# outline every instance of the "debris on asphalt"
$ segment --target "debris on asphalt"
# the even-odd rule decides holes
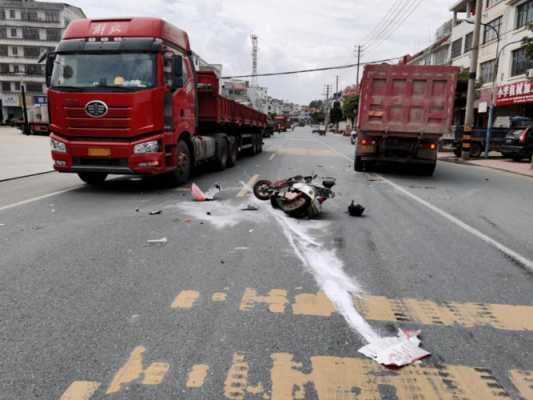
[[[243,211],[258,211],[259,209],[259,208],[250,204],[249,203],[246,207],[241,209]]]
[[[250,229],[249,232],[249,233],[253,233],[254,231],[254,229]]]
[[[158,215],[162,214],[162,210],[155,210],[153,211],[152,211],[148,214],[151,215]]]
[[[136,212],[140,212],[140,209],[138,208],[135,209]]]
[[[206,212],[206,215],[211,216],[212,215],[211,212]]]
[[[167,243],[168,241],[166,237],[162,237],[164,238],[158,239],[147,240],[147,243],[150,244],[159,244],[163,245]]]
[[[194,200],[198,202],[208,201],[212,201],[215,200],[215,195],[222,191],[221,185],[217,184],[216,184],[212,187],[206,192],[204,193],[194,182],[191,187],[191,192],[193,199]]]
[[[398,329],[398,336],[381,338],[375,340],[357,351],[362,354],[387,367],[402,367],[422,359],[430,355],[430,353],[420,347],[421,342],[418,337],[422,332],[419,330],[406,330]]]
[[[2,227],[6,225],[2,223],[1,224],[0,222],[0,227]]]
[[[363,214],[366,208],[359,204],[355,205],[353,199],[352,201],[348,208],[348,212],[350,216],[355,217],[361,217]]]

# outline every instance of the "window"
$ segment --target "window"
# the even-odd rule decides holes
[[[13,67],[13,73],[16,74],[20,73],[21,72],[20,70],[20,66],[16,64],[14,64]]]
[[[443,48],[434,54],[434,64],[437,65],[444,65],[448,63],[448,52],[447,48]]]
[[[40,39],[39,34],[39,29],[35,28],[34,28],[27,27],[23,28],[23,35],[24,39],[29,40],[38,40]]]
[[[0,45],[0,56],[7,57],[8,55],[8,46],[4,45]]]
[[[516,27],[517,29],[527,25],[533,21],[533,0],[530,0],[518,6],[517,8]]]
[[[9,64],[0,64],[0,73],[3,74],[8,74],[9,72]]]
[[[473,35],[473,31],[465,36],[464,53],[466,53],[472,50]]]
[[[9,16],[11,19],[15,19],[16,18],[16,14],[15,10],[11,10],[13,9],[9,10]]]
[[[3,20],[7,17],[6,16],[5,9],[0,9],[0,19]]]
[[[451,57],[454,58],[459,57],[462,53],[461,54],[462,46],[462,38],[456,40],[452,43],[451,52]]]
[[[527,57],[526,53],[525,48],[520,48],[512,52],[512,63],[511,76],[514,76],[524,74],[529,69],[533,67],[533,62]]]
[[[46,22],[55,23],[59,23],[60,21],[60,17],[59,12],[55,11],[46,11],[45,14],[45,20]]]
[[[29,75],[35,76],[39,76],[43,75],[43,69],[41,65],[39,64],[28,64],[25,66],[26,74]]]
[[[491,60],[480,64],[480,75],[479,79],[482,85],[483,84],[488,82],[492,82],[494,80],[495,70],[495,60]]]
[[[489,26],[484,26],[483,37],[483,43],[487,43],[488,42],[497,39],[498,35],[501,31],[502,19],[502,17],[499,17],[486,24]]]
[[[0,28],[0,39],[6,39],[7,35],[7,32],[6,28]]]
[[[17,91],[17,92],[21,90],[21,86],[20,82],[14,82],[14,88],[15,90],[13,91]]]
[[[504,0],[486,0],[486,8],[492,7],[493,6],[499,3]]]
[[[37,58],[39,57],[41,53],[41,49],[38,47],[33,47],[29,46],[24,48],[24,56],[27,58]]]
[[[11,47],[12,51],[12,55],[15,56],[19,55],[18,54],[18,47]]]
[[[39,93],[43,91],[42,83],[36,82],[26,82],[25,84],[26,88],[25,88],[27,92],[35,92]]]
[[[2,82],[2,91],[5,92],[10,92],[11,90],[11,82]]]
[[[57,42],[61,40],[61,30],[59,29],[47,29],[47,40],[50,41],[57,41]]]
[[[30,10],[29,11],[25,11],[21,13],[21,19],[25,21],[33,22],[37,22],[39,21],[38,14],[36,11]]]
[[[12,38],[16,38],[18,36],[17,33],[17,29],[15,28],[11,28],[10,30],[10,34]]]

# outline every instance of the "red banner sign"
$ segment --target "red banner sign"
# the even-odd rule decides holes
[[[498,86],[496,94],[496,106],[506,106],[516,104],[533,103],[533,81],[519,81],[519,82]]]

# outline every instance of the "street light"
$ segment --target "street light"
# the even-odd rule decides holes
[[[485,28],[490,27],[495,33],[497,38],[496,55],[493,78],[492,80],[491,95],[489,107],[488,126],[486,131],[485,146],[485,158],[488,158],[489,154],[490,146],[490,142],[492,134],[493,124],[494,111],[495,107],[495,87],[498,74],[499,64],[500,49],[499,48],[501,39],[499,29],[497,29],[493,26],[489,24],[485,23],[481,23]],[[465,22],[470,24],[474,24],[471,20],[462,20]]]

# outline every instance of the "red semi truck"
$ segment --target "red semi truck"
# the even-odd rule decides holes
[[[373,164],[379,162],[413,164],[422,175],[432,175],[436,167],[439,138],[443,135],[450,132],[452,123],[456,87],[459,68],[447,66],[420,66],[400,64],[396,65],[381,64],[366,66],[362,79],[357,125],[358,133],[354,167],[356,171],[370,170]]]
[[[109,174],[166,175],[173,184],[186,183],[194,167],[206,162],[214,162],[220,170],[235,165],[239,150],[255,154],[262,151],[262,134],[268,116],[219,95],[219,80],[216,70],[203,63],[191,50],[187,33],[160,19],[150,18],[126,18],[103,20],[78,20],[71,23],[66,30],[63,38],[53,53],[48,54],[46,63],[52,154],[55,169],[60,172],[78,173],[81,179],[90,184],[102,183]]]

